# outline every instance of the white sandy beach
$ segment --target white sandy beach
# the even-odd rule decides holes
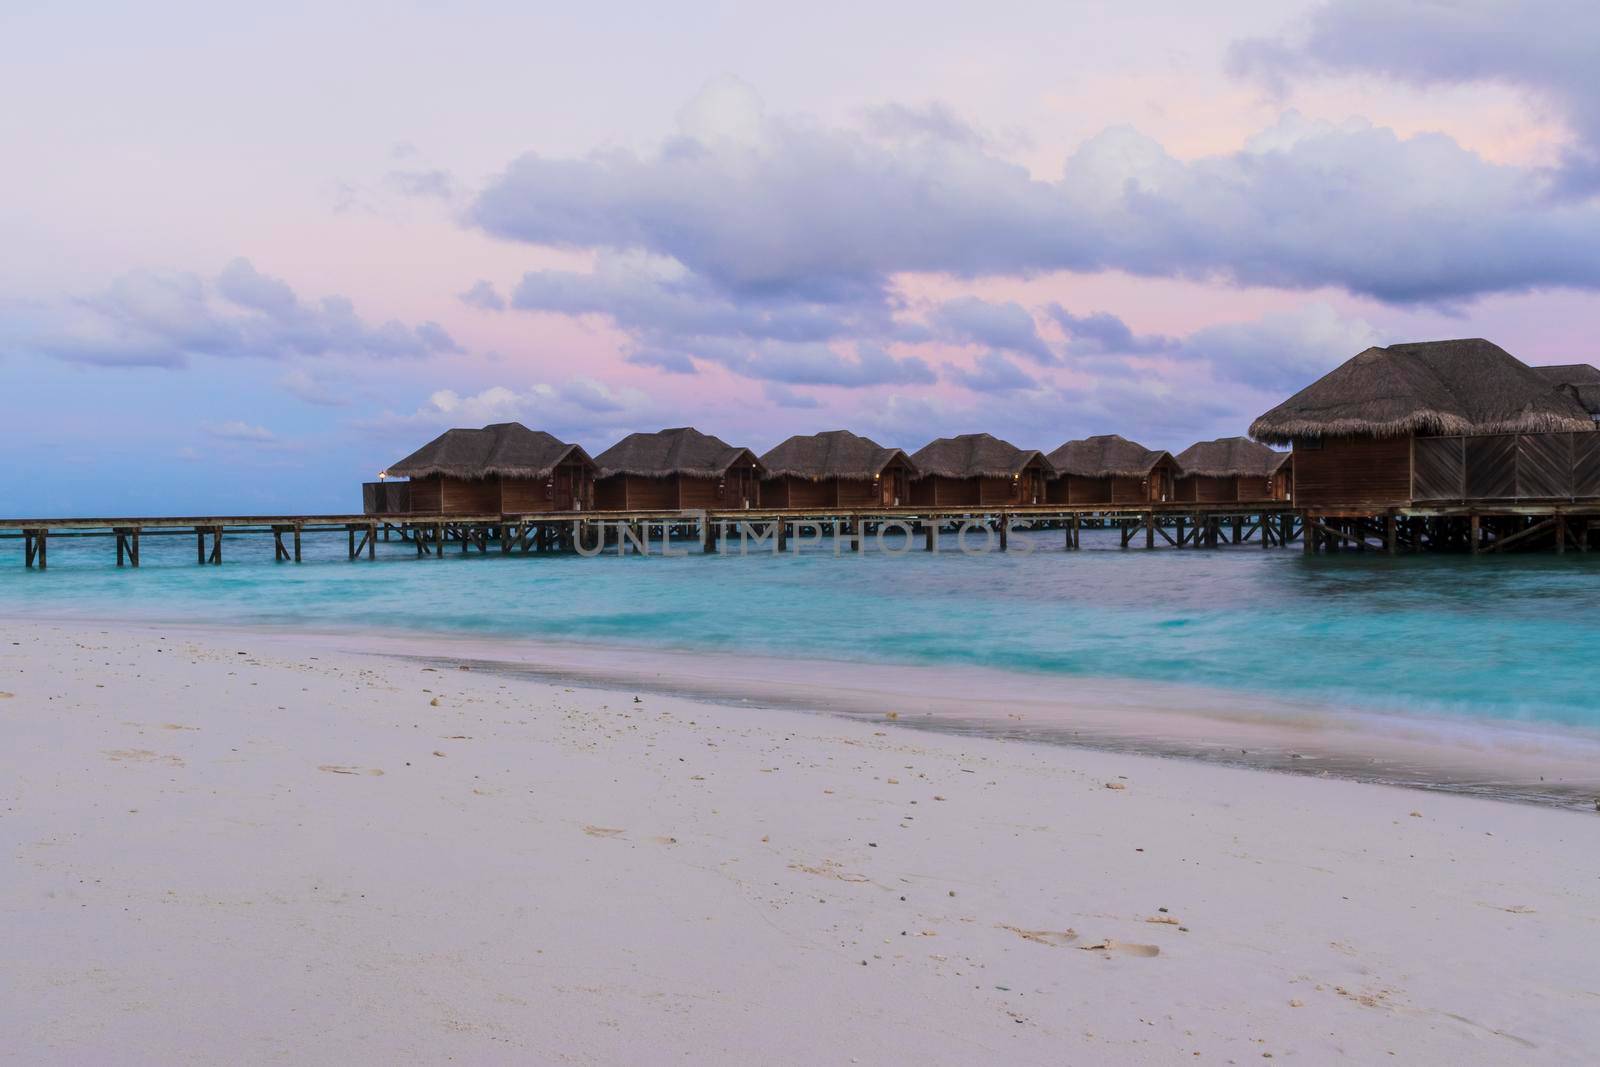
[[[1429,1063],[1577,1062],[1600,1046],[1600,815],[1172,759],[908,730],[895,723],[563,685],[361,654],[325,640],[9,621],[0,625],[0,944],[0,1055],[24,1063],[404,1062],[1243,1063],[1263,1060]]]

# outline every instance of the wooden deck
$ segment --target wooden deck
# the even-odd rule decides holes
[[[0,538],[24,541],[24,566],[47,568],[50,542],[65,538],[103,538],[114,541],[116,566],[140,566],[141,541],[153,537],[194,537],[197,564],[222,564],[224,537],[270,536],[278,562],[300,562],[305,533],[344,532],[349,560],[375,559],[379,542],[408,543],[418,558],[442,556],[447,548],[484,553],[576,552],[588,556],[610,548],[646,550],[653,540],[696,539],[704,551],[717,552],[725,538],[748,535],[781,552],[795,539],[828,535],[845,541],[857,552],[868,537],[893,530],[933,552],[939,530],[984,528],[987,546],[1006,551],[1012,527],[1060,530],[1063,551],[1078,549],[1083,528],[1116,529],[1122,548],[1201,548],[1233,543],[1285,548],[1298,540],[1306,552],[1346,549],[1397,553],[1436,550],[1487,552],[1536,547],[1583,551],[1600,546],[1600,500],[1433,503],[1386,509],[1300,509],[1285,501],[1216,504],[1170,503],[1135,505],[1037,505],[1016,507],[793,509],[573,511],[467,515],[291,515],[98,517],[0,519]]]

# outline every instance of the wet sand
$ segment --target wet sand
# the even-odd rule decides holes
[[[1488,1063],[1582,1060],[1600,1039],[1600,815],[1317,777],[988,735],[1070,703],[1080,725],[1129,717],[1094,692],[1016,693],[1008,727],[991,718],[1009,695],[956,689],[886,709],[872,680],[812,664],[811,699],[739,707],[741,678],[730,663],[717,693],[691,697],[663,662],[650,664],[657,685],[622,686],[610,663],[536,665],[551,657],[441,641],[404,649],[339,637],[12,622],[0,624],[0,830],[11,876],[0,883],[4,1053],[20,1062],[664,1062],[1197,1062],[1265,1059]],[[1510,745],[1531,766],[1561,753],[1541,734]],[[1312,718],[1303,729],[1335,736],[1343,727]],[[936,730],[904,728],[946,714]]]

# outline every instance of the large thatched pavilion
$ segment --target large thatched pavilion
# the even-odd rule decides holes
[[[894,507],[910,500],[910,482],[917,469],[905,452],[844,430],[835,430],[816,434],[792,436],[760,458],[767,471],[761,485],[761,506],[783,508],[854,507]]]
[[[595,463],[580,445],[563,442],[552,435],[512,422],[489,425],[479,429],[461,428],[448,430],[404,459],[388,467],[385,476],[410,478],[407,509],[411,514],[490,515],[573,510],[589,506],[593,497]]]
[[[1486,339],[1463,339],[1368,348],[1254,421],[1249,432],[1259,440],[1294,446],[1295,503],[1303,508],[1401,506],[1416,500],[1451,500],[1584,495],[1573,487],[1584,478],[1596,438],[1575,442],[1568,434],[1590,435],[1596,423],[1573,395]]]
[[[1172,455],[1164,450],[1154,450],[1112,433],[1067,442],[1046,456],[1057,475],[1048,483],[1047,498],[1051,504],[1124,504],[1158,503],[1173,499],[1174,483],[1180,470]]]
[[[1175,457],[1181,472],[1176,480],[1175,499],[1182,502],[1213,503],[1256,502],[1272,500],[1273,474],[1284,454],[1244,437],[1229,437],[1194,444]]]
[[[1045,502],[1047,481],[1055,472],[1041,451],[1022,449],[986,433],[936,439],[910,456],[918,474],[911,484],[911,503],[918,506],[947,507],[1029,505]]]
[[[759,499],[759,480],[765,468],[749,448],[730,445],[716,437],[686,426],[649,433],[633,433],[595,457],[599,468],[594,499],[598,509],[619,511],[699,508],[735,509],[755,506]]]

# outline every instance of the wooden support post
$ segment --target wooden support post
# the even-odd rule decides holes
[[[924,538],[924,551],[928,552],[932,552],[936,551],[936,543],[938,523],[926,520],[921,524]]]
[[[1003,513],[1000,515],[999,534],[999,550],[1003,552],[1008,550],[1008,541],[1009,523],[1008,516]]]
[[[1262,512],[1258,518],[1260,540],[1262,549],[1269,549],[1273,544],[1272,515],[1267,512]]]
[[[210,563],[219,566],[222,562],[222,547],[223,529],[220,525],[212,527],[212,546],[210,556]]]
[[[783,552],[787,550],[788,546],[788,524],[787,520],[781,518],[774,521],[776,543],[778,552]]]
[[[378,533],[378,528],[376,524],[371,524],[368,528],[366,540],[367,548],[367,555],[369,560],[375,559],[375,551]]]
[[[43,528],[24,529],[25,565],[28,569],[36,566],[40,569],[47,569],[47,554],[48,530]]]
[[[116,542],[116,565],[120,568],[124,566],[125,554],[125,536],[122,529],[118,528],[113,530]]]
[[[1398,523],[1395,515],[1391,513],[1385,515],[1385,544],[1387,553],[1392,556],[1398,554]]]
[[[205,541],[205,531],[203,527],[196,527],[197,547],[197,564],[202,566],[206,564]]]
[[[1316,516],[1310,513],[1305,513],[1302,517],[1302,533],[1303,551],[1307,554],[1314,554],[1317,546],[1318,533],[1315,526]]]
[[[353,560],[357,558],[357,547],[355,535],[356,527],[352,524],[347,526],[347,539],[348,543],[347,558]]]
[[[1560,512],[1556,512],[1554,517],[1555,525],[1555,550],[1557,554],[1564,554],[1566,549],[1566,524],[1565,517]]]
[[[1075,550],[1081,549],[1081,516],[1077,513],[1072,514],[1069,532],[1071,539],[1071,547]]]
[[[1186,535],[1186,523],[1185,518],[1182,514],[1174,516],[1177,547],[1181,549],[1185,547]]]
[[[715,526],[709,516],[702,520],[702,550],[704,554],[712,554],[718,551]]]
[[[1240,544],[1242,540],[1242,518],[1237,516],[1232,518],[1232,543],[1236,545]]]
[[[1471,553],[1475,555],[1480,553],[1482,549],[1481,539],[1480,516],[1474,513],[1469,518],[1469,541]]]
[[[1145,547],[1152,550],[1155,546],[1155,520],[1154,513],[1147,511],[1144,517],[1145,539]]]
[[[293,559],[296,564],[302,562],[302,528],[300,524],[296,523],[293,528],[292,543],[293,541]]]
[[[859,516],[850,519],[848,525],[852,533],[851,551],[858,553],[862,551],[865,534],[864,525]]]

